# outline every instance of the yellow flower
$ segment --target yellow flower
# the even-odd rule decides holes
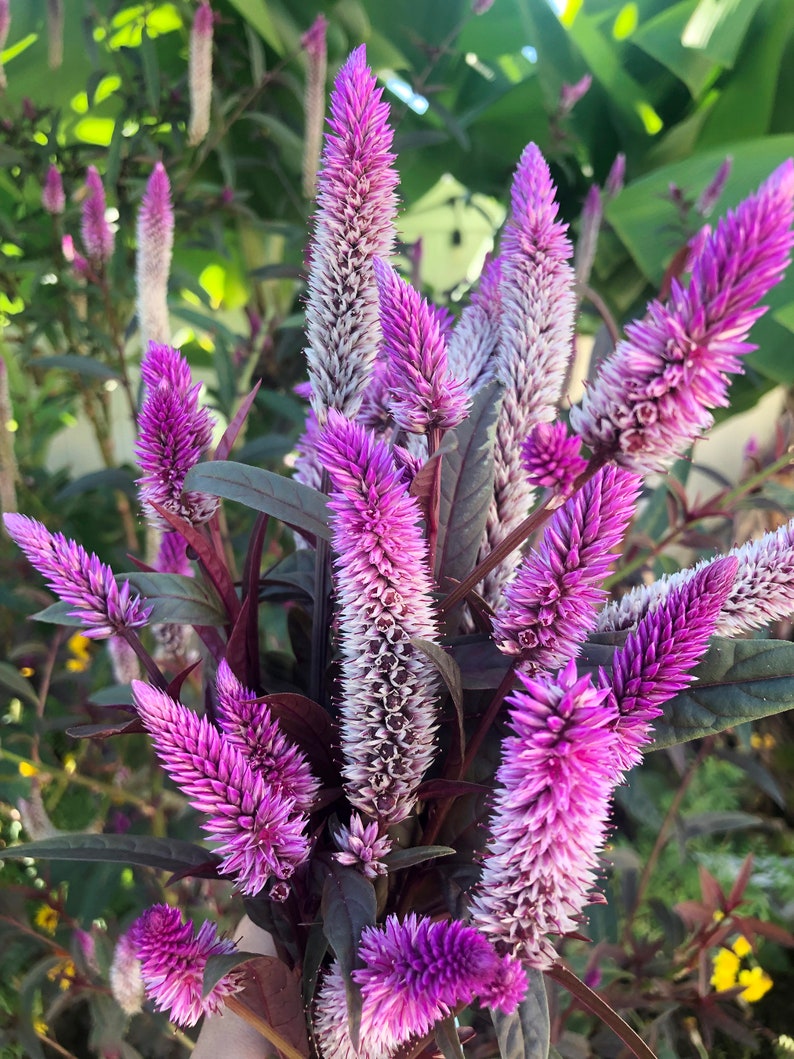
[[[32,763],[25,761],[20,761],[18,767],[19,774],[24,777],[29,778],[35,776],[39,773],[39,769]]]
[[[34,923],[47,933],[53,935],[58,925],[59,919],[59,913],[49,905],[41,904],[34,915]]]
[[[72,655],[65,663],[67,670],[71,672],[84,672],[89,668],[91,659],[91,654],[89,650],[91,640],[79,633],[75,633],[67,640],[67,647]]]
[[[67,990],[76,977],[76,969],[75,965],[71,959],[64,959],[50,969],[47,973],[47,978],[51,981],[58,980],[58,985],[61,990]]]
[[[40,1036],[47,1036],[48,1026],[45,1020],[40,1017],[36,1017],[33,1021],[34,1032]]]
[[[29,666],[24,666],[19,669],[20,675],[27,678],[32,677],[35,673],[35,669]]]
[[[732,946],[732,950],[740,959],[748,955],[752,951],[752,947],[747,939],[742,935],[739,936]]]
[[[715,955],[713,963],[713,972],[710,982],[718,992],[729,990],[736,985],[741,963],[740,957],[730,949],[723,948]]]
[[[754,1003],[761,999],[773,986],[773,980],[759,965],[752,968],[740,970],[737,983],[745,987],[739,996],[749,1003]]]

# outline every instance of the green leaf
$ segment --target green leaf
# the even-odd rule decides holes
[[[38,697],[32,684],[10,663],[0,662],[0,686],[11,692],[15,696],[28,702],[33,705],[37,705]]]
[[[709,735],[739,724],[782,712],[794,707],[794,643],[780,640],[735,640],[715,637],[705,657],[694,671],[696,681],[664,706],[664,715],[655,722],[654,750]]]
[[[516,1011],[508,1016],[494,1010],[490,1012],[496,1030],[501,1059],[548,1059],[550,1043],[550,1025],[547,996],[542,972],[528,968],[528,992]]]
[[[462,760],[465,738],[463,708],[463,688],[461,670],[453,656],[436,643],[419,637],[412,637],[410,642],[429,658],[440,674],[452,698],[458,723],[457,744],[458,760]]]
[[[57,493],[55,499],[59,502],[85,493],[94,490],[117,490],[133,497],[136,492],[135,481],[131,472],[120,468],[109,468],[89,473],[81,476],[68,484]]]
[[[390,872],[401,870],[437,858],[452,855],[457,851],[451,847],[445,846],[421,846],[403,849],[395,849],[384,858],[384,862],[387,866]]]
[[[147,101],[154,117],[158,116],[160,101],[160,77],[159,66],[156,48],[145,27],[142,30],[140,49]]]
[[[685,48],[700,51],[717,63],[729,67],[733,65],[741,47],[752,19],[763,0],[700,0],[683,30],[680,41]]]
[[[75,609],[75,605],[64,601],[59,601],[31,615],[29,619],[43,622],[77,628],[82,627],[86,624],[85,620],[69,613]]]
[[[133,589],[142,594],[153,608],[150,620],[154,622],[211,626],[224,625],[227,620],[226,614],[214,593],[198,579],[183,575],[133,571],[117,575],[117,582],[129,581]]]
[[[457,442],[456,448],[445,455],[442,465],[439,510],[439,529],[436,570],[439,579],[449,578],[460,581],[469,573],[475,564],[493,494],[493,448],[501,387],[493,381],[475,394],[470,415],[454,432]]]
[[[185,482],[185,489],[200,491],[241,503],[251,508],[268,514],[295,528],[303,530],[315,537],[330,540],[331,534],[328,523],[329,512],[325,497],[316,490],[294,480],[266,470],[230,461],[198,464],[188,472]]]
[[[206,963],[203,976],[202,997],[207,997],[223,977],[240,965],[260,957],[261,953],[240,951],[210,956]]]
[[[283,45],[269,12],[265,0],[230,0],[232,6],[236,8],[246,20],[279,55],[283,54]]]
[[[455,1019],[451,1017],[440,1022],[435,1029],[435,1039],[444,1059],[466,1059],[457,1030]]]
[[[351,973],[356,965],[356,955],[362,929],[375,923],[378,908],[373,884],[356,870],[331,863],[324,885],[321,902],[321,912],[324,933],[337,958],[345,984],[352,1036],[357,1038],[361,1007],[361,998],[352,981]]]
[[[167,871],[182,871],[206,866],[213,858],[213,853],[190,842],[172,838],[159,838],[128,833],[124,835],[114,834],[67,834],[48,839],[0,849],[0,859],[26,858],[77,861],[109,862],[140,865]]]
[[[89,377],[105,380],[116,380],[120,378],[117,372],[106,365],[96,360],[75,354],[62,354],[57,355],[37,357],[31,362],[31,366],[37,369],[58,369],[72,372]]]

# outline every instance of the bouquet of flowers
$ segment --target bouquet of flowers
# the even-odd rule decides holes
[[[272,934],[278,955],[257,958],[205,923],[196,930],[172,904],[146,909],[118,943],[113,975],[185,1027],[227,1006],[258,1028],[281,1056],[378,1059],[436,1054],[462,1057],[465,1041],[503,1059],[549,1054],[543,975],[550,976],[600,1013],[635,1055],[651,1055],[646,1043],[565,966],[558,944],[586,927],[586,905],[599,900],[597,881],[614,791],[648,748],[702,735],[787,706],[771,696],[739,716],[706,692],[696,701],[681,694],[699,674],[721,672],[775,643],[728,639],[794,610],[794,524],[610,602],[604,584],[636,510],[646,476],[664,471],[709,425],[740,365],[760,302],[785,271],[792,243],[794,163],[787,161],[732,213],[692,241],[688,276],[630,326],[566,421],[560,410],[571,358],[576,304],[573,252],[546,162],[532,143],[515,169],[510,212],[499,247],[457,323],[393,270],[397,177],[387,108],[360,47],[337,76],[319,174],[306,303],[307,419],[293,478],[229,460],[254,390],[208,459],[214,425],[185,359],[168,341],[163,295],[173,228],[167,174],[157,165],[142,203],[139,228],[139,318],[147,336],[137,447],[141,508],[161,538],[156,562],[119,577],[78,543],[21,514],[5,515],[6,529],[61,600],[37,618],[77,627],[138,659],[146,678],[132,681],[124,719],[86,729],[86,736],[147,732],[165,772],[203,818],[206,846],[139,835],[68,835],[8,849],[1,855],[113,859],[234,882],[251,919]],[[274,605],[304,617],[303,656],[286,678],[260,649],[259,609]],[[219,518],[220,497],[257,511],[240,579],[229,570]],[[263,570],[263,547],[269,519],[295,530],[296,551]],[[200,639],[203,711],[179,700],[198,661],[185,658],[188,625]],[[280,992],[279,1018],[256,1011],[250,984]],[[87,241],[103,245],[99,213]]]

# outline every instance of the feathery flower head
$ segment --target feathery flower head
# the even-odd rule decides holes
[[[312,387],[312,404],[321,426],[330,407],[352,417],[357,412],[375,360],[380,339],[377,289],[373,269],[374,258],[390,258],[395,240],[396,188],[399,179],[393,166],[392,133],[387,121],[389,109],[367,64],[364,46],[355,49],[339,72],[331,97],[331,116],[317,181],[317,205],[311,251],[306,312],[308,345],[306,352]]]
[[[253,691],[244,687],[224,659],[219,663],[216,678],[216,689],[218,701],[218,725],[231,744],[238,747],[254,770],[260,774],[267,784],[285,797],[293,799],[297,810],[307,812],[311,809],[319,786],[318,781],[313,777],[306,755],[286,738],[265,704],[257,701],[257,696]]]
[[[415,803],[416,790],[432,758],[437,676],[434,668],[411,642],[413,636],[435,641],[436,625],[431,602],[432,586],[428,570],[427,548],[420,526],[420,511],[416,500],[409,496],[404,470],[395,466],[389,448],[362,427],[331,410],[316,451],[328,471],[333,488],[329,505],[334,513],[335,585],[340,608],[342,667],[341,724],[344,771],[349,801],[360,811],[383,822],[394,823],[406,817]]]
[[[314,21],[308,30],[303,33],[301,37],[301,45],[307,53],[308,57],[316,59],[325,54],[326,48],[326,37],[328,22],[327,18],[322,13],[317,15]]]
[[[170,339],[170,332],[167,303],[167,292],[173,247],[174,221],[170,184],[164,165],[159,161],[155,166],[147,184],[138,215],[137,229],[136,282],[138,323],[145,349],[150,341],[165,343]]]
[[[136,680],[132,686],[135,705],[166,771],[196,809],[209,817],[202,825],[211,841],[219,843],[217,851],[223,858],[219,869],[234,878],[243,893],[253,895],[259,893],[271,879],[288,879],[308,855],[307,841],[303,832],[307,818],[296,809],[294,801],[266,782],[254,769],[240,749],[219,733],[206,717],[200,717],[162,691]]]
[[[501,263],[499,257],[490,257],[485,263],[476,288],[472,294],[470,303],[464,310],[449,337],[447,353],[449,368],[453,375],[467,383],[471,394],[493,377],[492,357],[498,345],[501,304],[500,280],[501,276]]]
[[[187,556],[187,547],[185,541],[179,533],[170,530],[163,533],[160,540],[157,556],[154,565],[158,572],[178,574],[184,576],[193,576],[194,572],[191,563]]]
[[[107,647],[114,679],[117,684],[129,684],[132,680],[140,678],[140,663],[137,655],[129,643],[120,636],[111,636],[107,642]]]
[[[605,591],[600,587],[614,557],[612,550],[621,540],[632,517],[640,484],[639,477],[611,464],[602,468],[553,515],[545,530],[539,546],[523,559],[515,578],[504,590],[504,604],[495,614],[493,639],[504,653],[518,655],[524,667],[557,669],[577,653],[586,636],[596,623],[595,607],[605,599]]]
[[[45,211],[53,215],[63,214],[65,207],[65,195],[60,170],[54,165],[50,165],[46,174],[44,186],[42,190],[42,206]]]
[[[610,795],[619,777],[615,760],[616,737],[613,728],[618,713],[609,698],[609,688],[593,688],[589,674],[579,678],[571,661],[559,675],[530,678],[520,674],[524,689],[509,697],[511,734],[504,740],[483,873],[471,906],[474,925],[500,949],[535,967],[547,968],[556,956],[545,934],[565,934],[577,928],[582,908],[588,903],[598,870],[598,852],[605,838]]]
[[[127,1016],[134,1016],[142,1010],[145,988],[141,972],[141,964],[129,931],[120,936],[116,944],[112,961],[109,971],[109,983],[113,997]]]
[[[380,259],[375,259],[374,268],[378,288],[384,357],[388,366],[388,387],[391,393],[391,410],[396,425],[409,432],[421,434],[433,429],[446,430],[459,424],[465,417],[471,404],[465,386],[450,374],[447,364],[446,342],[442,333],[438,315],[413,287],[398,276],[392,267]]]
[[[64,601],[75,606],[69,614],[84,623],[83,633],[86,637],[99,639],[146,625],[152,608],[143,606],[139,596],[132,596],[128,580],[119,587],[110,567],[100,562],[97,556],[89,553],[80,545],[59,533],[50,533],[41,522],[19,514],[9,513],[3,516],[7,532],[23,551],[34,568],[43,575],[51,589]]]
[[[210,446],[214,421],[208,410],[199,405],[200,384],[193,385],[188,364],[178,351],[168,346],[150,343],[140,370],[147,390],[139,417],[136,453],[143,475],[138,481],[142,506],[152,523],[170,529],[164,521],[149,508],[149,501],[154,501],[173,513],[195,524],[208,521],[218,508],[218,498],[199,492],[183,492],[183,486],[188,470],[197,463]]]
[[[106,205],[105,192],[101,177],[94,166],[89,166],[86,174],[85,193],[81,209],[81,233],[83,245],[93,265],[101,265],[109,261],[113,254],[115,239],[114,233],[106,219]]]
[[[379,827],[376,820],[366,824],[358,813],[352,813],[349,827],[340,826],[334,834],[334,840],[340,851],[333,855],[339,863],[357,868],[366,878],[375,878],[379,875],[387,874],[387,868],[382,859],[391,851],[391,841],[388,835],[379,836]]]
[[[190,35],[188,74],[190,105],[190,114],[188,128],[188,145],[194,147],[201,143],[209,131],[210,123],[212,88],[212,59],[214,15],[210,3],[206,0],[202,0],[195,12]]]
[[[205,921],[196,933],[191,923],[182,923],[180,909],[159,903],[145,911],[130,928],[129,937],[140,962],[140,970],[147,994],[158,1010],[168,1012],[172,1021],[181,1026],[194,1026],[203,1015],[214,1014],[222,1010],[226,998],[241,988],[240,974],[233,971],[222,977],[207,995],[203,996],[203,975],[210,956],[231,954],[237,950],[234,943],[218,936],[216,925]]]
[[[647,613],[614,656],[611,677],[601,671],[599,684],[611,692],[610,697],[618,712],[616,730],[619,740],[617,751],[621,769],[631,768],[641,760],[641,748],[649,741],[651,721],[661,713],[661,706],[694,680],[690,672],[705,652],[722,608],[734,582],[738,566],[736,556],[728,556],[704,566],[691,578],[672,589],[652,612]]]
[[[559,420],[553,423],[541,423],[534,427],[523,444],[521,452],[522,462],[530,483],[535,486],[551,488],[558,493],[567,493],[580,473],[585,469],[587,462],[580,454],[581,438],[569,434],[565,423]]]
[[[550,170],[537,146],[531,143],[524,150],[514,177],[511,195],[512,210],[503,235],[501,249],[501,304],[498,348],[494,363],[496,376],[504,383],[504,395],[496,427],[494,498],[488,514],[480,560],[528,514],[533,492],[521,466],[521,445],[535,425],[554,420],[571,351],[575,303],[573,270],[569,261],[572,251],[566,225],[557,219],[558,209]],[[520,559],[515,552],[486,577],[482,592],[493,607],[499,604],[502,587]]]
[[[752,324],[765,310],[756,303],[780,280],[787,265],[794,236],[790,230],[794,209],[794,161],[789,160],[777,169],[758,190],[720,221],[715,232],[707,234],[693,263],[690,284],[686,288],[674,280],[668,303],[650,302],[647,317],[626,327],[627,337],[601,367],[593,385],[586,391],[581,405],[571,410],[571,424],[598,457],[614,460],[644,473],[663,469],[678,456],[713,422],[709,409],[727,404],[728,374],[742,371],[739,357],[753,348],[745,340]]]

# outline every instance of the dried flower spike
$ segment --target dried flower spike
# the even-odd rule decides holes
[[[192,147],[198,146],[206,137],[210,127],[212,89],[213,13],[210,3],[206,0],[202,0],[195,13],[191,29],[188,70],[190,105],[190,115],[188,127],[188,144]]]
[[[150,342],[167,343],[171,340],[167,299],[167,293],[173,246],[174,222],[170,183],[164,165],[158,161],[149,178],[138,215],[137,231],[136,284],[138,323],[143,348],[147,349]]]

